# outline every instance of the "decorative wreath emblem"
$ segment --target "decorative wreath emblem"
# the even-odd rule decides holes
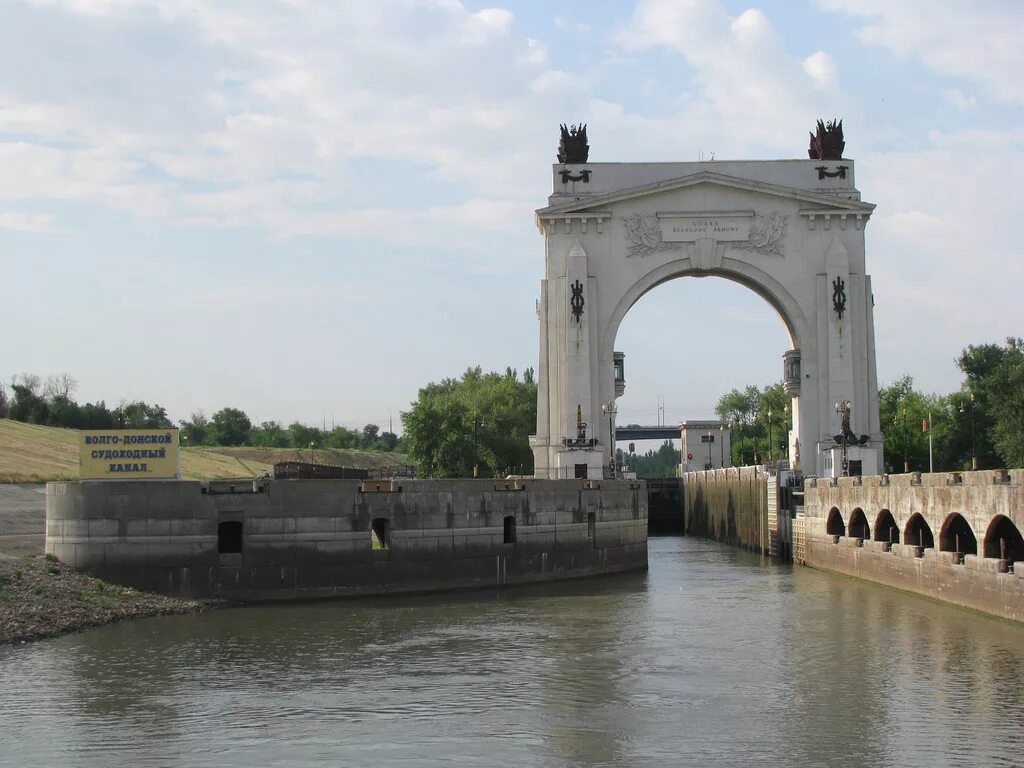
[[[570,303],[571,309],[571,313],[576,323],[580,323],[584,308],[583,285],[578,279],[571,286],[571,298]]]
[[[834,310],[840,320],[845,312],[846,302],[845,283],[841,277],[837,277],[832,283],[833,289],[832,298]]]

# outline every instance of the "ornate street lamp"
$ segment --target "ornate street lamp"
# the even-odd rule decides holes
[[[972,391],[970,395],[971,436],[972,448],[972,470],[978,470],[978,465],[976,453],[975,428],[975,395]],[[959,406],[960,413],[966,413],[965,403],[961,399]]]
[[[615,479],[616,475],[615,444],[614,419],[616,412],[614,399],[601,405],[602,413],[608,416],[609,424],[609,444],[611,479]]]

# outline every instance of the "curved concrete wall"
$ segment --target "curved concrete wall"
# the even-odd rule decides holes
[[[46,551],[71,565],[112,581],[167,594],[257,600],[408,592],[534,582],[647,569],[647,494],[643,482],[546,480],[264,481],[228,482],[66,482],[47,485]],[[386,548],[373,548],[370,529],[376,519],[387,519]],[[241,523],[240,547],[231,546],[230,531]]]
[[[984,556],[984,540],[993,519],[1004,515],[1020,532],[1024,532],[1024,470],[923,474],[830,479],[808,479],[805,484],[804,515],[795,521],[794,538],[804,537],[803,561],[810,565],[844,573],[1013,620],[1024,621],[1024,558],[1017,562]],[[960,554],[947,542],[944,548],[941,538],[944,525],[955,515],[961,516],[976,540],[977,554],[965,554],[962,540]],[[907,526],[913,516],[918,514],[930,528],[933,546],[920,546],[921,538],[906,540]],[[893,516],[900,542],[890,543],[886,533],[877,541],[876,522],[884,509]],[[862,510],[868,526],[867,536],[852,535],[849,526],[855,510]],[[845,527],[841,535],[827,531],[828,515],[835,508]]]

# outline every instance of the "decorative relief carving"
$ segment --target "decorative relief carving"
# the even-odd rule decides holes
[[[835,178],[846,179],[848,167],[849,166],[841,165],[833,172],[828,171],[828,166],[816,166],[815,169],[818,173],[818,179],[823,180],[827,178]]]
[[[788,217],[774,212],[768,217],[755,215],[748,241],[736,245],[741,248],[759,251],[771,255],[782,256],[782,243],[785,233]]]
[[[585,183],[589,183],[590,178],[592,171],[584,168],[578,175],[572,175],[570,171],[566,170],[559,171],[563,185],[571,181],[574,182],[581,181]]]
[[[627,256],[637,256],[644,257],[661,251],[679,249],[683,243],[664,243],[660,222],[656,216],[642,216],[638,214],[633,214],[623,218],[628,249]]]
[[[782,244],[789,216],[774,213],[768,216],[755,215],[749,229],[749,236],[743,240],[723,235],[716,237],[714,233],[721,219],[730,219],[728,215],[718,214],[705,221],[697,221],[690,229],[705,227],[711,240],[726,242],[734,247],[779,256],[783,255]],[[627,255],[644,257],[658,252],[680,248],[684,242],[666,242],[662,226],[672,226],[671,221],[654,216],[633,214],[622,218],[626,229]],[[686,238],[691,241],[701,239],[695,233]]]

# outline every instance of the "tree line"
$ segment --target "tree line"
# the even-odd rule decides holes
[[[419,475],[425,477],[491,477],[512,474],[533,474],[533,458],[528,439],[536,428],[537,390],[533,369],[527,369],[520,378],[516,370],[508,367],[504,373],[485,372],[479,367],[470,368],[458,379],[448,378],[421,388],[409,411],[401,414],[409,455],[416,462]]]
[[[175,426],[163,406],[142,401],[123,402],[109,408],[104,400],[79,404],[72,396],[79,382],[67,372],[44,379],[37,375],[26,373],[12,377],[10,390],[0,383],[0,418],[34,424],[75,429],[170,428]],[[254,425],[242,409],[225,406],[208,418],[199,410],[180,423],[181,443],[186,446],[243,446],[306,449],[313,448],[352,449],[403,452],[402,439],[392,432],[380,430],[379,425],[367,424],[361,429],[350,429],[340,426],[325,430],[295,422],[285,427],[273,420]]]
[[[965,377],[959,390],[946,394],[927,394],[914,389],[912,376],[906,375],[879,389],[880,426],[885,436],[883,461],[887,472],[929,471],[929,434],[932,441],[931,455],[934,471],[969,470],[975,464],[979,469],[1024,466],[1024,340],[1011,337],[1003,344],[968,345],[954,361]],[[732,464],[760,463],[764,459],[786,457],[790,419],[786,407],[789,401],[780,382],[760,388],[754,386],[730,390],[719,399],[715,410],[718,416],[732,425]],[[853,429],[858,433],[868,431],[853,413]]]

